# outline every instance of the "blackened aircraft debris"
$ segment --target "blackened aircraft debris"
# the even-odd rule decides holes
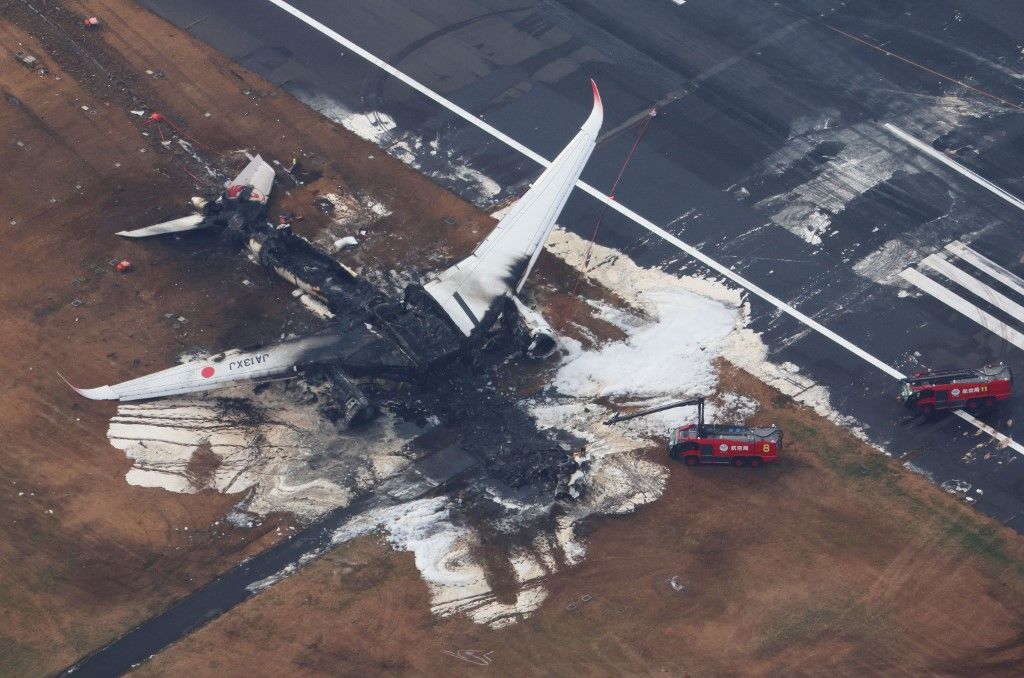
[[[402,300],[394,299],[290,230],[276,228],[266,222],[267,200],[274,182],[274,169],[257,155],[214,201],[195,200],[196,214],[120,234],[132,238],[217,227],[249,249],[258,262],[274,270],[326,309],[327,326],[317,334],[251,350],[236,349],[123,382],[75,391],[88,399],[125,401],[163,397],[222,388],[239,381],[279,376],[310,369],[328,372],[335,391],[335,420],[350,426],[373,417],[377,410],[355,382],[364,378],[388,378],[400,381],[421,381],[429,373],[480,348],[496,331],[512,337],[527,356],[546,357],[556,348],[555,332],[542,316],[518,297],[557,219],[593,149],[604,116],[599,91],[593,82],[593,109],[577,134],[472,254],[423,284],[409,284]]]

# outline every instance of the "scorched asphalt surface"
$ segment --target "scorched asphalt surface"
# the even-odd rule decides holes
[[[674,2],[472,0],[444,3],[295,0],[295,6],[548,158],[586,113],[588,77],[599,81],[606,106],[605,136],[582,177],[596,187],[608,187],[622,166],[638,121],[653,105],[659,110],[617,190],[617,199],[901,371],[1004,361],[1024,376],[1024,353],[1004,338],[1024,322],[919,263],[957,239],[1010,270],[1022,273],[1017,210],[965,178],[912,151],[881,128],[888,121],[943,150],[1010,193],[1023,194],[1024,59],[1018,37],[1024,34],[1024,7],[988,0],[965,4],[945,0],[842,2],[831,0],[692,0],[678,7]],[[374,131],[382,145],[479,204],[495,199],[458,169],[470,166],[502,185],[501,198],[517,194],[538,174],[534,164],[266,1],[146,0],[161,15],[339,120],[352,113],[384,113],[396,122]],[[985,492],[975,498],[980,509],[1019,529],[1024,527],[1024,460],[954,416],[914,420],[896,403],[896,381],[753,296],[752,325],[764,334],[774,362],[789,362],[830,389],[833,408],[861,423],[872,441],[942,481],[961,477]],[[703,268],[623,217],[607,215],[598,239],[643,262],[698,275]],[[900,279],[899,272],[913,267],[1005,324],[989,330]],[[601,206],[577,191],[563,213],[562,224],[589,237]],[[1020,398],[981,418],[1013,437],[1023,439]],[[951,261],[988,288],[1015,294],[954,256]]]

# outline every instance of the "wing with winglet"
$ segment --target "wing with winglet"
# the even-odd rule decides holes
[[[596,84],[591,80],[594,99],[592,112],[576,135],[470,256],[446,270],[423,287],[450,317],[467,338],[500,297],[517,292],[521,289],[571,192],[593,150],[603,119],[603,108]]]
[[[154,398],[213,390],[230,386],[239,381],[253,380],[285,374],[294,367],[319,361],[331,353],[331,348],[338,343],[338,336],[320,334],[253,350],[231,350],[204,360],[193,361],[117,384],[84,389],[71,386],[81,395],[92,400],[119,400],[124,401]]]

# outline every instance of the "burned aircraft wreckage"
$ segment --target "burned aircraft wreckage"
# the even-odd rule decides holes
[[[196,214],[120,234],[126,237],[142,237],[216,227],[248,251],[257,262],[272,269],[303,292],[306,304],[327,320],[325,328],[312,335],[252,349],[236,349],[117,384],[75,391],[87,398],[128,401],[221,389],[241,380],[258,380],[298,373],[322,387],[318,400],[321,411],[339,426],[355,426],[373,419],[378,410],[379,384],[383,381],[414,385],[413,393],[435,392],[419,399],[421,415],[432,410],[442,422],[471,429],[472,448],[498,478],[510,486],[539,481],[551,489],[573,464],[565,459],[568,446],[553,433],[540,432],[511,396],[494,392],[481,397],[481,371],[474,368],[484,347],[493,343],[514,347],[529,357],[544,358],[556,349],[556,335],[544,318],[518,298],[537,258],[594,147],[603,116],[599,92],[593,84],[594,106],[577,134],[471,255],[424,283],[407,285],[402,300],[375,286],[289,229],[276,227],[266,222],[267,202],[274,180],[274,169],[257,155],[214,201],[194,200]]]

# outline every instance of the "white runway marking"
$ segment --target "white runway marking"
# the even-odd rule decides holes
[[[904,374],[837,334],[719,262],[706,255],[580,179],[576,186],[614,210],[750,292],[895,379],[904,379]],[[550,165],[550,161],[401,71],[382,60],[332,29],[282,0],[266,0],[384,71],[545,168]],[[1024,455],[1024,446],[989,427],[962,411],[957,411],[957,415]]]
[[[1024,280],[982,255],[972,250],[962,242],[955,241],[946,245],[945,249],[1006,285],[1024,297]]]
[[[966,317],[999,336],[1006,341],[1024,350],[1024,335],[1004,323],[990,314],[964,299],[915,269],[909,268],[901,272],[901,277],[938,300],[961,313]]]
[[[922,264],[929,267],[968,290],[977,296],[1011,315],[1018,320],[1024,322],[1024,307],[950,263],[935,253],[922,260]]]
[[[946,165],[1019,209],[1024,210],[1024,202],[967,168],[931,146],[917,139],[896,126],[886,122],[883,127],[892,134],[914,148],[934,159]]]

